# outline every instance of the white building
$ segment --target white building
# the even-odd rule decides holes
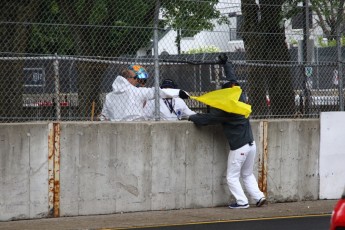
[[[217,6],[217,8],[221,13],[229,18],[229,24],[218,25],[214,19],[214,29],[211,31],[202,31],[192,37],[182,37],[180,46],[182,53],[189,51],[189,50],[204,47],[215,47],[219,49],[219,52],[232,52],[240,50],[244,50],[243,40],[239,35],[237,31],[238,28],[242,22],[241,4],[241,0],[222,0]],[[299,26],[295,24],[297,22],[290,19],[284,22],[285,29],[286,41],[289,47],[296,46],[303,40],[303,29]],[[166,33],[160,39],[158,45],[158,54],[162,54],[162,51],[172,55],[179,54],[175,42],[177,35],[176,31],[168,29]],[[323,33],[320,27],[314,25],[317,25],[315,15],[313,15],[311,19],[311,26],[309,39],[313,40],[313,45],[317,45],[318,37],[322,37]],[[138,56],[146,55],[148,50],[144,49],[139,51],[138,52]],[[302,17],[296,21],[301,24]],[[153,48],[152,53],[153,55]]]
[[[240,38],[236,37],[237,19],[237,15],[241,17],[240,8],[240,0],[230,0],[226,1],[223,1],[217,5],[218,10],[225,16],[229,16],[229,13],[232,13],[233,17],[229,17],[230,24],[225,24],[219,25],[214,19],[213,24],[215,25],[213,31],[202,31],[192,37],[182,37],[180,45],[181,49],[181,53],[186,52],[190,50],[205,47],[215,47],[219,49],[219,52],[231,52],[237,49],[243,49],[243,42]],[[177,31],[173,30],[169,30],[164,36],[160,38],[158,45],[158,54],[161,54],[162,52],[166,52],[172,55],[178,54],[178,50],[175,42],[177,35]],[[138,55],[145,55],[148,53],[144,50],[139,50]]]

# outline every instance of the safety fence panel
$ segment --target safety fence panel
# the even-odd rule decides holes
[[[4,0],[0,7],[0,122],[15,122],[60,120],[73,121],[93,121],[100,120],[107,96],[114,91],[113,84],[118,75],[123,75],[123,70],[132,65],[142,65],[148,73],[148,80],[140,87],[153,88],[149,93],[158,96],[155,92],[165,79],[172,79],[178,87],[195,96],[219,89],[228,80],[218,56],[225,54],[233,65],[237,78],[247,101],[252,107],[251,119],[298,118],[318,118],[321,111],[344,111],[344,71],[342,66],[344,57],[343,16],[344,6],[341,1],[332,4],[313,0],[307,5],[302,1],[278,1],[274,0],[260,1],[238,0],[132,0],[58,1],[54,0],[18,1]],[[114,102],[113,112],[120,116],[124,113],[133,116],[128,120],[140,120],[145,118],[137,118],[132,114],[140,114],[146,102],[131,105],[128,98],[124,97],[120,101]],[[204,113],[210,109],[206,105],[188,98],[185,103],[195,112]],[[131,90],[141,92],[137,98],[144,98],[143,90]],[[160,108],[155,108],[156,115]]]

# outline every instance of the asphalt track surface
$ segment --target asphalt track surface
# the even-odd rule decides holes
[[[150,211],[139,212],[121,213],[102,215],[72,216],[64,216],[56,218],[40,218],[28,220],[18,220],[0,221],[0,230],[85,230],[107,230],[128,229],[165,230],[178,229],[176,230],[197,229],[203,230],[206,229],[236,229],[240,230],[245,229],[263,229],[268,230],[272,229],[281,230],[289,229],[296,230],[302,229],[321,230],[329,230],[330,218],[337,200],[317,200],[315,201],[306,201],[282,203],[269,203],[259,208],[254,205],[247,209],[236,210],[230,209],[227,206],[208,208]],[[2,212],[0,211],[0,217]]]
[[[286,217],[264,218],[250,219],[227,221],[221,221],[200,223],[196,223],[185,225],[154,226],[143,228],[125,228],[103,229],[101,230],[128,230],[132,229],[141,230],[227,230],[231,229],[240,230],[292,230],[304,230],[308,229],[313,230],[325,230],[329,229],[331,214],[324,214],[322,215],[314,215],[298,216]]]

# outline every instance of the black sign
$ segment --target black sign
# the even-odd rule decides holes
[[[24,68],[24,86],[27,87],[44,87],[45,85],[45,72],[43,68]]]

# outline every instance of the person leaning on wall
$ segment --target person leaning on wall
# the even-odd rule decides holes
[[[145,87],[148,79],[149,75],[145,68],[139,65],[131,65],[121,71],[121,76],[122,76],[128,80],[133,86],[138,87]]]
[[[176,121],[178,120],[187,119],[190,115],[197,114],[189,108],[185,102],[185,101],[180,98],[160,98],[159,102],[160,104],[160,120],[167,120]],[[149,100],[144,108],[145,112],[145,116],[146,116],[148,120],[153,120],[155,117],[155,100]],[[169,79],[164,79],[160,87],[162,89],[176,89],[177,87],[176,83],[173,80]]]
[[[188,119],[198,125],[208,125],[221,124],[223,127],[223,131],[227,139],[230,146],[230,151],[228,157],[226,178],[227,180],[228,188],[235,198],[236,202],[229,205],[229,208],[234,209],[243,209],[249,207],[249,202],[240,183],[240,177],[242,177],[243,183],[248,193],[255,201],[257,208],[261,206],[267,201],[262,191],[259,189],[257,181],[253,173],[253,168],[256,152],[256,145],[254,140],[250,122],[245,116],[226,112],[216,108],[211,107],[209,113],[191,115]],[[227,82],[223,84],[222,89],[229,88],[235,86],[239,86],[231,63],[227,62],[227,56],[219,56],[219,62],[223,66],[227,80]],[[244,102],[244,97],[242,93],[240,101]]]
[[[102,111],[98,118],[102,121],[106,120],[109,121],[136,121],[145,120],[144,107],[147,101],[154,99],[155,93],[155,87],[150,88],[142,87],[144,82],[146,82],[149,76],[145,68],[139,65],[131,65],[121,71],[121,75],[117,76],[112,85],[112,92],[107,94],[103,105]],[[190,97],[184,90],[175,89],[167,91],[163,90],[159,90],[159,96],[162,98],[169,98],[180,97],[185,99]]]

